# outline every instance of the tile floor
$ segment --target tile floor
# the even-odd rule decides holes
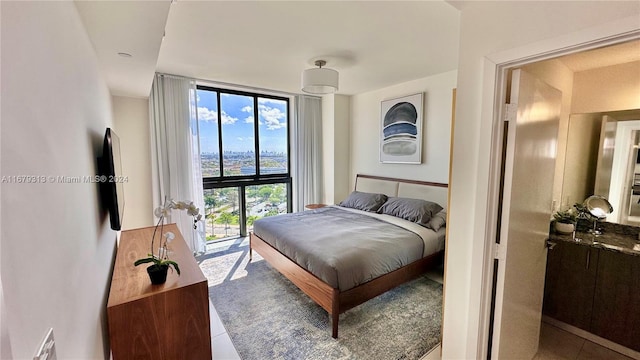
[[[210,300],[209,302],[211,327],[212,351],[213,359],[218,360],[239,360],[241,359],[236,350],[220,319],[218,314]],[[211,251],[214,249],[227,247],[235,243],[238,239],[231,240],[213,244],[207,245],[207,251]]]
[[[631,360],[631,358],[604,347],[554,326],[543,322],[541,329],[540,342],[538,352],[533,360],[564,359],[581,360],[585,359],[620,360]]]
[[[210,306],[211,330],[213,359],[218,360],[239,360],[241,359],[236,350],[213,305],[210,300],[209,304]]]

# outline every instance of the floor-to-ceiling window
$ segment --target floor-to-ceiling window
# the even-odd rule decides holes
[[[202,86],[197,86],[197,101],[201,164],[203,180],[207,239],[211,241],[233,236],[245,236],[252,228],[253,222],[261,217],[274,215],[291,211],[291,187],[289,145],[289,98]]]

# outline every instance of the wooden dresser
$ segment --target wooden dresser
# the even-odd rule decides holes
[[[176,236],[169,246],[170,258],[178,263],[181,271],[180,276],[170,269],[165,284],[152,286],[146,270],[147,264],[134,267],[134,261],[147,256],[150,251],[150,242],[155,227],[142,228],[122,232],[115,262],[107,308],[110,342],[113,358],[117,360],[128,359],[212,359],[207,280],[203,274],[175,224],[164,225],[164,232],[172,231]]]

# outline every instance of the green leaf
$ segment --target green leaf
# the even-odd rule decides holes
[[[174,267],[178,275],[180,275],[180,270],[178,264],[175,262],[170,260],[166,260],[162,263],[168,264]]]
[[[149,263],[152,262],[157,263],[156,259],[152,258],[142,258],[144,259],[139,259],[134,262],[134,265],[137,266],[145,263]]]

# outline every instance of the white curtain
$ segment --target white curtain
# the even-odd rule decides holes
[[[153,202],[155,207],[163,205],[166,198],[178,201],[192,201],[200,210],[204,217],[204,203],[199,153],[199,143],[198,138],[195,81],[190,79],[175,77],[168,75],[156,74],[149,100],[150,106]],[[193,226],[193,218],[184,211],[173,210],[168,222],[175,222],[188,245],[195,254],[205,253],[205,242],[204,221],[200,221],[197,225],[197,230]]]
[[[322,150],[322,127],[321,98],[312,96],[298,95],[295,102],[296,108],[295,114],[294,147],[294,158],[293,179],[294,177],[293,196],[294,201],[293,208],[294,212],[305,210],[305,205],[315,203],[319,203],[323,201]]]

